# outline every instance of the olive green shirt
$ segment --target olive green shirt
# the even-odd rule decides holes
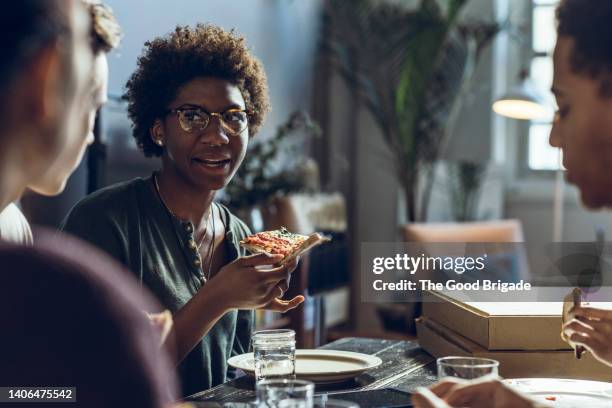
[[[174,217],[165,207],[151,187],[151,179],[138,178],[102,189],[86,197],[75,206],[64,221],[62,229],[100,247],[129,268],[144,285],[156,296],[163,306],[173,313],[182,308],[198,291],[202,286],[200,266],[196,266],[197,250],[188,244],[193,238],[193,225]],[[226,313],[180,364],[178,369],[184,395],[189,395],[225,382],[228,370],[227,359],[232,356],[248,352],[254,317],[253,311],[240,310]],[[226,229],[225,242],[228,263],[245,254],[238,242],[250,233],[249,228],[224,206],[217,204]]]

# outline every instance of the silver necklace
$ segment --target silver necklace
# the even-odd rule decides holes
[[[203,284],[210,279],[211,272],[212,268],[214,249],[216,235],[215,226],[215,217],[213,211],[213,207],[211,207],[212,219],[212,237],[211,242],[209,246],[207,256],[208,264],[207,273],[203,277]]]
[[[216,236],[215,225],[215,221],[213,211],[213,207],[211,207],[207,217],[207,222],[201,238],[197,246],[197,253],[200,260],[201,269],[202,273],[200,277],[203,283],[207,282],[210,278],[212,267],[212,261],[214,250],[214,245]],[[208,267],[205,274],[204,269],[204,265],[201,259],[200,251],[207,233],[209,222],[212,217],[212,239],[207,249],[206,258],[205,258],[208,262]],[[162,196],[157,177],[157,172],[153,176],[154,184],[159,198],[163,206],[164,206],[168,213],[177,218],[184,221],[184,220],[171,211]]]

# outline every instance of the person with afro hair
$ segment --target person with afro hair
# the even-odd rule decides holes
[[[133,124],[133,136],[145,156],[161,157],[161,168],[147,178],[139,178],[107,187],[86,197],[73,208],[63,223],[63,229],[100,247],[124,264],[173,314],[174,325],[168,339],[177,351],[178,369],[184,395],[189,395],[227,381],[229,357],[247,352],[249,348],[255,309],[262,308],[283,312],[298,306],[304,299],[301,295],[287,301],[282,298],[297,262],[276,266],[282,256],[260,254],[247,256],[239,241],[251,233],[246,225],[224,206],[214,201],[216,192],[228,185],[244,159],[249,141],[259,130],[269,109],[268,88],[263,66],[252,54],[241,36],[213,25],[199,24],[193,27],[179,26],[171,33],[147,42],[127,85],[128,114]]]

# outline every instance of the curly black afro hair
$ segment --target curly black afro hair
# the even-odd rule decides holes
[[[229,81],[240,89],[246,105],[246,109],[252,113],[249,119],[249,134],[254,135],[261,126],[270,107],[266,75],[260,61],[251,54],[243,37],[236,35],[233,30],[228,32],[219,27],[208,24],[199,24],[194,27],[178,26],[172,33],[145,43],[144,51],[137,61],[137,68],[128,81],[124,97],[128,102],[128,115],[133,123],[133,135],[146,157],[161,156],[163,149],[152,142],[149,131],[156,119],[161,118],[176,95],[180,87],[195,78],[207,76],[221,78]]]
[[[612,0],[562,0],[556,11],[557,21],[557,29],[559,36],[566,36],[571,38],[575,41],[570,63],[574,72],[584,74],[596,79],[601,80],[602,92],[605,96],[612,96],[612,48],[609,42],[612,37]]]

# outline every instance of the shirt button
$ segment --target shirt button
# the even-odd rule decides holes
[[[193,265],[197,267],[198,267],[202,264],[201,263],[200,259],[196,258],[195,260],[194,258]]]
[[[197,248],[196,242],[192,239],[188,241],[189,248],[190,248],[194,250]]]
[[[185,230],[189,233],[191,233],[193,231],[193,227],[191,223],[187,223],[186,225],[185,223]]]

